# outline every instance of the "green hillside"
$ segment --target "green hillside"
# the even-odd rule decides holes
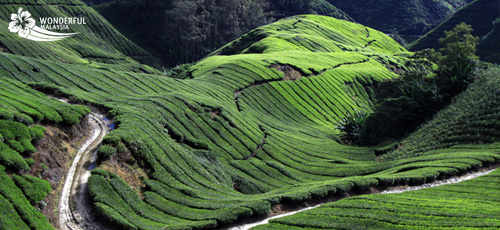
[[[424,0],[384,1],[370,0],[366,1],[348,0],[326,0],[352,17],[355,21],[384,32],[389,33],[395,30],[400,34],[413,35],[419,35],[428,31],[451,15],[455,11],[467,3],[469,0]]]
[[[409,45],[409,49],[414,51],[429,48],[440,48],[438,41],[438,39],[444,35],[444,31],[452,30],[457,24],[464,22],[472,26],[474,30],[472,34],[481,38],[491,32],[492,33],[489,39],[483,40],[481,46],[478,47],[478,55],[484,60],[493,60],[498,62],[498,58],[488,56],[500,52],[500,50],[496,44],[498,43],[495,37],[498,37],[498,30],[493,31],[494,27],[493,22],[498,18],[500,18],[500,1],[496,0],[476,0],[467,5],[455,13],[448,19],[419,39],[413,43]]]
[[[0,3],[1,8],[0,13],[0,46],[4,52],[22,55],[27,57],[40,58],[46,60],[54,60],[76,64],[89,64],[93,63],[112,64],[120,64],[129,68],[146,71],[137,61],[155,67],[161,67],[160,62],[149,53],[133,43],[121,34],[113,27],[100,15],[94,10],[78,0],[42,0],[38,1],[30,0],[8,0],[10,1]],[[40,26],[39,17],[84,17],[86,21],[87,25],[70,25],[70,32],[77,32],[78,34],[70,38],[52,42],[38,42],[25,39],[19,39],[18,35],[7,30],[10,20],[10,15],[17,12],[20,7],[31,13],[31,17],[36,20],[36,25]],[[68,31],[60,31],[64,33]]]
[[[54,43],[33,43],[13,37],[6,46],[10,52],[0,53],[0,79],[20,85],[27,84],[59,91],[75,102],[84,102],[107,109],[117,128],[104,138],[104,144],[116,149],[117,157],[127,155],[145,171],[144,188],[132,188],[119,176],[101,169],[94,170],[89,182],[89,190],[96,209],[96,216],[122,229],[184,229],[215,228],[248,217],[268,214],[273,204],[302,201],[369,187],[379,184],[421,183],[443,175],[453,175],[485,163],[500,160],[499,152],[487,150],[435,151],[382,161],[378,161],[373,149],[340,145],[338,125],[341,119],[357,110],[371,110],[375,100],[373,89],[379,82],[396,77],[396,70],[403,70],[412,55],[389,37],[380,32],[362,25],[323,16],[304,15],[287,18],[254,30],[214,52],[188,69],[187,78],[182,80],[146,72],[145,68],[124,55],[129,51],[117,52],[110,61],[89,64],[87,59],[68,48],[77,37]],[[119,50],[102,37],[103,44],[92,45],[95,40],[82,38],[77,44],[88,44],[93,50]],[[89,30],[89,36],[102,31],[103,20],[89,20],[89,24],[80,31]],[[89,16],[93,11],[75,1],[76,6],[68,6],[68,11],[77,10]],[[2,21],[1,36],[14,36],[6,29],[7,21]],[[33,7],[28,10],[35,12],[40,9],[55,9],[62,6]],[[10,8],[1,12],[14,12],[19,6],[8,4]],[[48,44],[57,48],[48,50]],[[17,110],[24,105],[15,104]]]

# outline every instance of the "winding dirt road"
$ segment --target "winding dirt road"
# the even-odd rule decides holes
[[[94,168],[96,159],[96,151],[94,151],[99,145],[104,137],[108,132],[108,127],[104,120],[104,116],[96,113],[92,113],[87,117],[92,128],[92,132],[90,136],[82,145],[75,156],[67,175],[61,194],[58,207],[59,215],[59,225],[60,229],[67,230],[100,229],[105,228],[95,221],[91,211],[92,207],[89,199],[87,183],[90,176],[90,171]]]

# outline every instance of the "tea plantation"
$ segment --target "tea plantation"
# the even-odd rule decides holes
[[[315,209],[299,213],[292,216],[271,220],[271,224],[256,227],[251,229],[290,229],[294,230],[305,229],[480,229],[499,229],[500,223],[498,216],[500,212],[499,206],[500,198],[500,171],[496,169],[493,173],[471,180],[456,184],[397,194],[382,194],[357,196],[321,206]]]
[[[373,89],[379,82],[393,78],[411,61],[411,54],[390,38],[382,33],[362,25],[322,16],[295,16],[256,29],[221,48],[189,68],[185,80],[168,77],[127,57],[132,51],[115,43],[121,37],[118,32],[92,40],[83,38],[106,30],[108,23],[95,14],[94,20],[82,28],[95,32],[51,43],[39,43],[21,39],[7,31],[7,21],[0,21],[0,36],[9,36],[8,52],[0,53],[1,105],[7,120],[25,122],[26,130],[39,129],[29,125],[43,121],[73,124],[89,111],[86,107],[66,105],[46,97],[26,86],[58,91],[74,102],[91,104],[105,109],[116,124],[115,129],[103,141],[106,145],[115,147],[120,155],[130,153],[147,174],[143,179],[145,188],[135,191],[119,176],[101,169],[95,169],[89,180],[89,191],[98,217],[122,229],[203,229],[220,227],[251,216],[266,215],[274,204],[307,200],[375,186],[426,182],[442,176],[450,176],[499,161],[500,155],[497,149],[483,149],[470,146],[441,150],[462,141],[436,141],[432,148],[409,141],[409,154],[394,153],[381,160],[376,157],[373,149],[341,145],[337,125],[341,119],[357,110],[371,111],[375,100]],[[0,220],[0,229],[24,224],[32,229],[48,229],[47,221],[29,204],[28,199],[39,199],[29,193],[12,192],[26,187],[22,179],[3,173],[0,189],[4,214]],[[76,44],[87,44],[97,51],[104,47],[113,47],[113,56],[89,60],[76,49],[69,48],[74,38]],[[76,0],[67,6],[53,3],[46,7],[35,7],[31,10],[68,8],[58,13],[79,10],[89,16],[93,11]],[[22,145],[8,147],[14,150],[30,149],[29,136],[25,132],[15,139]],[[26,4],[18,0],[1,11],[6,14]],[[20,157],[12,157],[13,167],[29,170]],[[498,112],[483,112],[490,120],[498,120]],[[485,98],[482,94],[471,89],[471,97]],[[94,47],[92,41],[103,45]]]

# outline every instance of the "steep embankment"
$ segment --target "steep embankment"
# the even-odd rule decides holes
[[[390,33],[394,30],[401,34],[412,35],[420,35],[428,31],[451,15],[455,11],[466,4],[469,0],[404,0],[400,1],[394,0],[381,1],[375,0],[360,1],[354,0],[326,0],[352,17],[355,21],[382,31],[386,33]]]
[[[4,71],[0,71],[0,195],[0,229],[53,229],[50,222],[39,210],[51,214],[53,210],[45,210],[45,206],[53,207],[56,191],[62,181],[62,172],[65,168],[64,162],[68,157],[63,154],[70,154],[70,144],[62,147],[52,146],[48,143],[41,144],[38,142],[47,140],[44,136],[54,135],[55,130],[59,128],[66,128],[79,123],[82,118],[90,112],[88,108],[81,106],[67,105],[63,103],[49,98],[43,94],[14,79],[10,78],[11,75]],[[60,133],[56,133],[62,141],[68,137]],[[58,128],[46,129],[40,125],[55,127]],[[38,151],[34,146],[43,146]],[[45,155],[48,159],[39,159]],[[3,66],[6,62],[0,62]],[[65,153],[60,149],[66,149]]]
[[[500,60],[494,56],[500,52],[497,40],[494,38],[499,36],[498,28],[495,31],[493,23],[497,18],[500,18],[500,0],[477,0],[472,2],[453,14],[450,18],[446,20],[431,31],[413,43],[409,45],[409,49],[416,51],[428,48],[432,48],[437,49],[441,47],[438,41],[440,38],[444,36],[444,31],[450,31],[458,24],[464,22],[472,26],[473,30],[472,35],[482,38],[491,32],[489,38],[484,38],[478,48],[477,54],[482,58],[482,60],[499,62]]]

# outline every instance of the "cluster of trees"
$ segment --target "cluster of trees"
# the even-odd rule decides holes
[[[444,46],[438,51],[431,49],[417,52],[414,60],[408,67],[408,71],[397,79],[381,83],[376,91],[379,100],[373,112],[360,119],[358,113],[351,115],[354,119],[345,119],[346,123],[341,127],[351,127],[350,131],[345,129],[346,138],[362,144],[372,145],[388,139],[400,139],[413,131],[449,103],[453,97],[464,91],[473,80],[479,58],[475,54],[479,38],[471,35],[472,27],[462,22],[452,30],[445,32],[445,36],[438,41]],[[363,124],[354,124],[360,120]],[[438,67],[432,66],[434,62]]]
[[[167,43],[170,48],[168,51],[169,59],[177,59],[185,63],[196,61],[209,52],[236,38],[246,32],[254,28],[268,23],[273,19],[266,13],[269,8],[269,3],[264,0],[173,0],[171,8],[166,11],[166,21],[165,28],[168,35],[166,37]]]

